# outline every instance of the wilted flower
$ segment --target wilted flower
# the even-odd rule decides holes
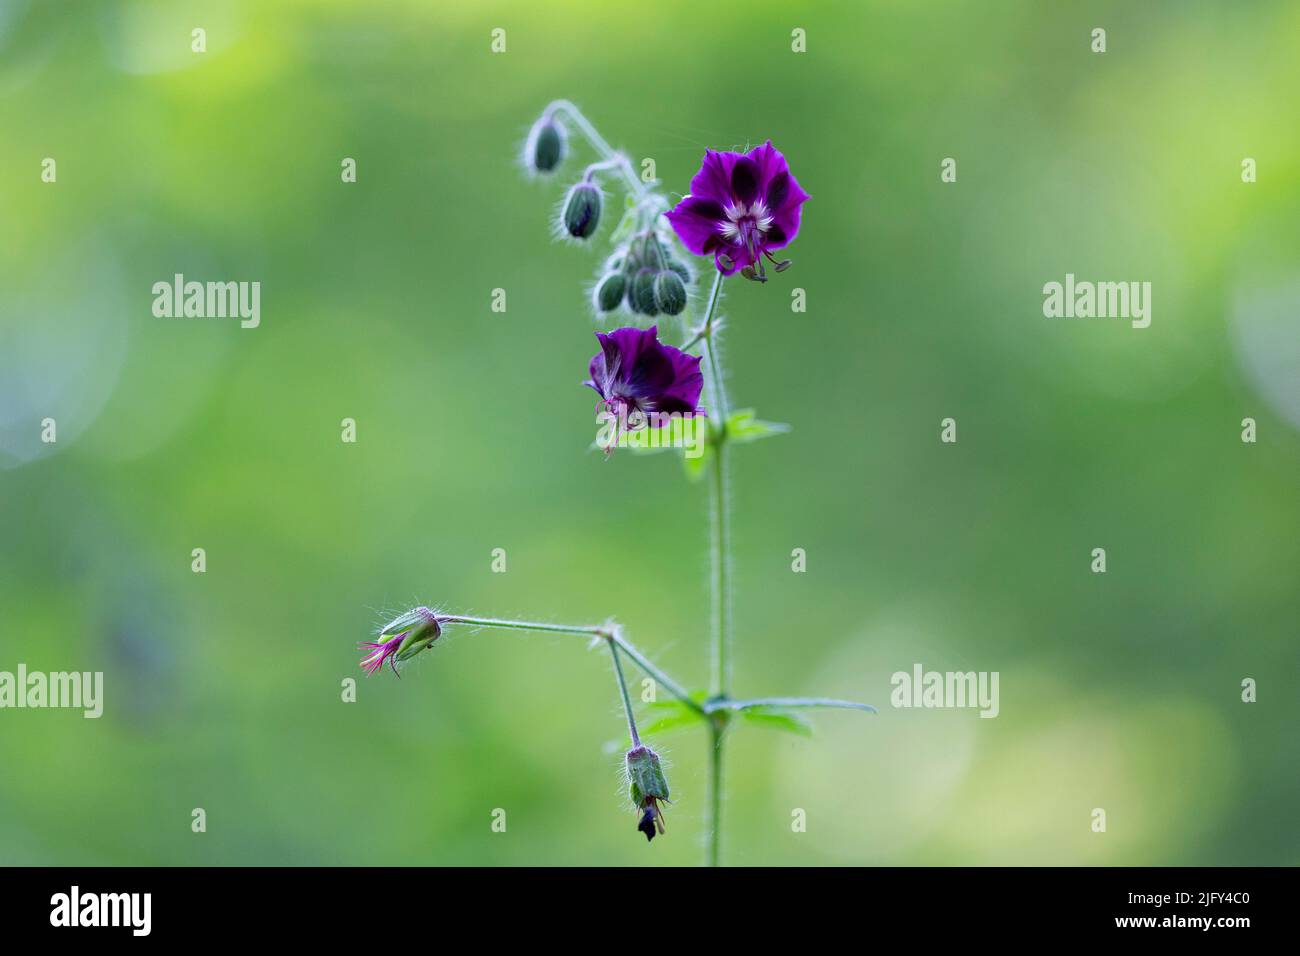
[[[368,675],[377,672],[387,660],[394,674],[398,674],[396,663],[406,661],[427,648],[441,635],[441,623],[439,617],[427,607],[417,607],[397,617],[380,631],[379,637],[388,639],[375,642],[361,642],[358,646],[372,651],[359,663]]]
[[[691,181],[690,194],[666,215],[683,244],[697,255],[713,255],[717,267],[725,276],[740,270],[748,277],[765,281],[766,275],[762,260],[766,256],[779,272],[789,265],[789,260],[776,261],[769,252],[787,246],[799,231],[801,206],[809,197],[796,182],[783,155],[768,142],[746,153],[707,150],[701,168]]]
[[[591,379],[583,383],[597,392],[605,409],[621,417],[637,412],[645,414],[657,412],[666,417],[674,412],[688,415],[696,412],[703,382],[699,366],[702,359],[658,342],[656,326],[643,330],[632,327],[621,328],[610,333],[596,333],[602,350],[591,359],[589,370]],[[664,418],[649,416],[654,425],[663,425]]]
[[[668,802],[669,790],[657,753],[641,744],[626,753],[626,766],[629,782],[629,795],[640,817],[637,829],[645,835],[650,842],[657,833],[662,835],[665,829],[662,809],[659,802]]]

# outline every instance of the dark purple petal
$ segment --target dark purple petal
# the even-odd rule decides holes
[[[769,185],[779,174],[789,172],[788,164],[782,154],[772,146],[770,139],[763,144],[751,150],[745,156],[756,165],[758,172],[758,180],[761,191],[766,192]]]
[[[738,200],[746,205],[752,204],[759,194],[761,171],[757,163],[746,155],[737,159],[732,169],[731,182],[731,192]]]
[[[639,410],[689,413],[696,409],[702,386],[702,375],[699,370],[700,358],[662,344],[657,340],[657,326],[645,330],[629,327],[609,333],[596,333],[601,345],[601,352],[590,361],[592,381],[586,383],[607,400],[624,399],[629,406]]]
[[[672,363],[673,372],[672,381],[659,398],[658,410],[670,412],[677,411],[688,413],[696,410],[702,389],[703,379],[700,369],[701,358],[681,351],[671,346],[661,346]]]
[[[696,198],[711,199],[725,206],[732,201],[731,186],[732,168],[742,154],[707,150],[701,168],[691,180],[690,195]]]
[[[718,223],[726,218],[722,205],[716,200],[691,196],[684,199],[672,210],[665,214],[683,244],[695,255],[707,255],[709,239],[716,239]]]
[[[673,386],[674,379],[674,364],[666,352],[668,348],[659,344],[656,337],[657,327],[651,326],[640,340],[636,354],[632,358],[625,379],[625,395],[639,399],[653,400]]]
[[[767,184],[765,201],[770,211],[780,209],[788,196],[790,184],[790,176],[788,171],[781,171]]]
[[[773,214],[774,221],[767,233],[764,244],[767,249],[781,249],[790,243],[798,232],[800,226],[801,208],[802,203],[794,204],[788,204],[780,211]]]

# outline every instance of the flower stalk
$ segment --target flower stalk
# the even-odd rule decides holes
[[[834,698],[781,696],[732,698],[732,592],[730,470],[730,445],[787,430],[784,426],[754,420],[753,412],[739,413],[732,423],[720,353],[720,305],[725,277],[736,273],[759,284],[769,281],[765,261],[781,274],[791,263],[772,254],[792,243],[799,231],[802,205],[809,199],[770,140],[745,153],[708,150],[687,194],[674,206],[655,182],[643,183],[625,152],[616,151],[572,102],[561,99],[549,103],[530,131],[522,160],[530,173],[547,178],[563,165],[568,149],[568,127],[574,129],[597,156],[568,189],[558,217],[556,235],[586,243],[599,238],[605,202],[600,173],[625,187],[624,211],[610,233],[612,252],[599,268],[591,293],[592,310],[600,320],[617,312],[634,316],[678,316],[691,306],[696,273],[684,251],[706,258],[714,272],[701,317],[681,349],[660,343],[657,325],[625,327],[597,333],[601,351],[589,361],[587,385],[599,395],[598,410],[667,430],[668,420],[701,414],[700,397],[705,392],[712,453],[708,477],[710,512],[710,678],[707,692],[692,694],[631,642],[613,619],[598,625],[570,625],[518,619],[446,614],[421,607],[404,613],[380,630],[378,640],[364,643],[363,669],[379,674],[386,663],[394,672],[456,625],[583,637],[608,645],[631,746],[624,757],[628,794],[648,842],[665,831],[663,809],[670,791],[658,756],[640,736],[623,665],[625,656],[709,729],[706,864],[721,864],[726,739],[733,717],[759,717],[806,708],[836,708],[875,712],[869,705]]]
[[[627,685],[619,658],[617,645],[611,640],[607,640],[611,653],[617,682],[620,690],[626,718],[628,725],[630,740],[634,748],[642,746],[636,725],[632,706]]]
[[[725,273],[719,269],[715,274],[701,328],[691,345],[702,339],[708,367],[714,442],[713,468],[710,486],[711,520],[710,556],[711,570],[711,667],[710,702],[726,700],[730,679],[730,612],[731,592],[730,525],[727,464],[728,452],[726,422],[729,414],[722,371],[718,358],[716,335],[720,326],[716,321]],[[711,713],[710,726],[708,859],[710,866],[719,866],[722,824],[723,764],[727,710],[716,710]]]

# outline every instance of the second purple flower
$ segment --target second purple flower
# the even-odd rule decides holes
[[[590,379],[583,383],[597,392],[605,409],[622,417],[638,413],[649,418],[650,425],[658,427],[667,415],[674,413],[688,415],[696,413],[703,382],[699,358],[658,342],[656,326],[644,330],[633,327],[622,328],[610,333],[596,333],[602,350],[591,359],[589,366]]]

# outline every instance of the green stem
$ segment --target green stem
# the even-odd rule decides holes
[[[725,699],[730,681],[730,613],[731,595],[730,540],[727,461],[728,454],[726,424],[729,413],[722,370],[718,359],[716,318],[724,275],[717,271],[710,294],[702,327],[692,343],[703,340],[709,376],[714,439],[713,472],[711,486],[711,532],[710,553],[712,576],[711,641],[712,652],[711,699]],[[722,822],[724,738],[726,725],[726,712],[713,713],[710,720],[711,744],[709,768],[710,810],[708,854],[707,861],[710,866],[719,866]]]
[[[544,115],[549,116],[555,113],[563,113],[571,120],[587,140],[594,150],[607,160],[615,160],[629,188],[638,199],[643,198],[648,191],[648,186],[640,181],[626,156],[613,148],[599,133],[574,104],[566,100],[555,100],[547,106]]]
[[[695,712],[704,715],[704,709],[683,687],[655,665],[637,648],[623,636],[621,628],[614,624],[600,625],[560,625],[520,620],[440,615],[438,620],[444,624],[462,623],[477,626],[602,638],[616,645],[648,675]]]
[[[611,638],[608,643],[613,659],[615,672],[622,698],[632,746],[636,748],[641,746],[641,741],[638,734],[629,693],[619,658],[617,646]]]
[[[711,722],[710,728],[709,799],[710,826],[707,850],[707,865],[711,867],[720,867],[721,834],[720,830],[723,780],[723,743],[723,724]]]
[[[711,538],[712,590],[712,666],[711,697],[725,697],[730,681],[730,543],[727,453],[725,438],[720,437],[714,453],[711,490],[712,532]]]
[[[710,294],[702,327],[698,337],[703,340],[709,376],[711,403],[710,411],[715,444],[711,490],[712,530],[711,538],[712,600],[712,662],[711,695],[724,698],[729,684],[730,574],[729,507],[727,487],[727,443],[726,424],[729,413],[722,370],[719,362],[716,338],[718,327],[715,323],[724,275],[717,271]]]

